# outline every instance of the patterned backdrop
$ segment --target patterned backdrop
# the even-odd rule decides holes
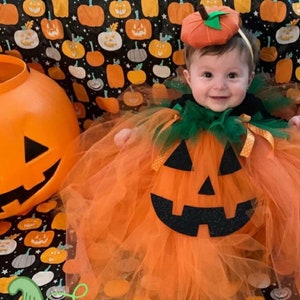
[[[200,1],[175,0],[139,0],[135,1],[119,0],[46,0],[0,0],[0,52],[20,56],[34,68],[40,69],[58,82],[67,92],[74,104],[80,125],[85,128],[91,120],[102,114],[103,110],[114,113],[119,109],[118,105],[127,108],[149,103],[148,98],[164,92],[160,84],[168,78],[177,76],[176,69],[184,64],[182,53],[183,45],[179,38],[181,22],[184,16],[194,11]],[[261,60],[259,70],[277,75],[275,80],[280,83],[300,80],[299,28],[298,21],[300,13],[300,1],[244,0],[200,0],[201,3],[209,6],[216,5],[227,5],[239,11],[244,25],[255,33],[261,49]],[[124,97],[125,91],[134,103],[130,103]],[[141,94],[132,94],[139,91]]]

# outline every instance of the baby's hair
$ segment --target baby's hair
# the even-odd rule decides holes
[[[185,47],[185,58],[186,68],[189,69],[191,62],[191,57],[195,54],[199,54],[199,56],[208,55],[221,55],[231,50],[238,48],[241,54],[245,54],[249,68],[249,72],[254,72],[259,59],[259,50],[258,46],[256,42],[256,38],[253,33],[244,28],[240,28],[249,42],[248,44],[240,34],[236,33],[226,44],[220,45],[213,45],[198,49],[186,44]],[[249,49],[249,44],[251,45],[251,49]],[[252,48],[252,53],[250,52]]]

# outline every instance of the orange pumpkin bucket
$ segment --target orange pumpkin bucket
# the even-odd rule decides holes
[[[0,162],[1,166],[0,173],[1,182],[0,189],[0,219],[15,215],[24,214],[33,208],[36,204],[41,203],[57,191],[62,180],[71,166],[71,162],[68,158],[66,149],[72,151],[68,145],[79,133],[79,126],[73,106],[63,89],[54,81],[45,75],[33,69],[28,69],[24,61],[10,55],[0,55],[0,125],[2,129],[0,133],[1,144],[0,155]]]

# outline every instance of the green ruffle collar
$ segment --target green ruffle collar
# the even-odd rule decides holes
[[[177,111],[179,115],[178,121],[161,133],[158,140],[164,141],[164,149],[168,148],[175,142],[189,139],[194,140],[204,131],[209,131],[217,137],[222,142],[228,141],[232,143],[243,144],[247,131],[247,123],[270,132],[272,136],[283,138],[288,138],[288,134],[282,129],[287,128],[287,122],[280,119],[264,119],[260,113],[258,113],[251,117],[247,116],[249,121],[245,121],[244,116],[235,116],[230,114],[233,109],[228,109],[222,112],[215,112],[203,107],[192,101],[187,100],[183,109],[181,105],[177,104],[172,108]]]

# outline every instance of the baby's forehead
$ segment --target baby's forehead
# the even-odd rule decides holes
[[[235,72],[243,70],[244,71],[249,69],[249,66],[246,54],[242,53],[237,49],[233,50],[235,51],[231,51],[220,54],[212,53],[203,53],[200,51],[194,52],[191,57],[188,69],[193,69],[196,71],[200,71],[218,72],[218,71],[227,73],[230,72]]]
[[[246,62],[248,57],[247,58],[247,53],[244,49],[237,47],[235,48],[229,49],[225,51],[221,51],[204,49],[196,49],[194,53],[192,54],[191,58],[194,60],[202,61],[209,60],[215,60],[215,61],[219,60],[226,59],[226,60],[232,58],[236,62]]]

